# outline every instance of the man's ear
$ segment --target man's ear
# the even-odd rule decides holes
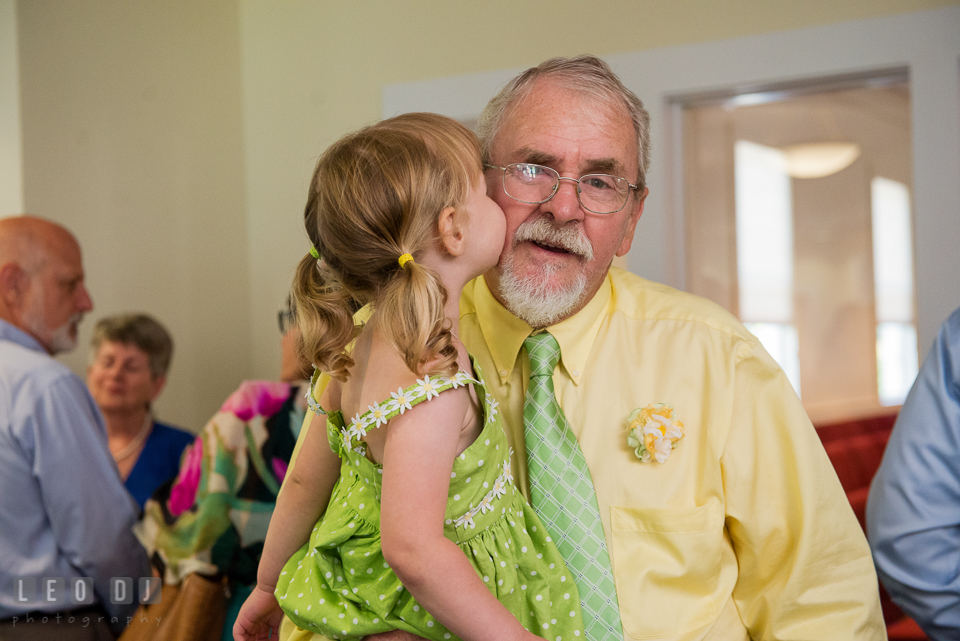
[[[464,238],[461,226],[457,224],[455,207],[446,207],[440,212],[438,223],[438,232],[441,245],[450,256],[459,256],[464,250]]]
[[[11,261],[0,266],[0,299],[8,309],[18,307],[18,303],[22,299],[26,286],[27,275],[17,263]]]
[[[645,200],[649,192],[649,188],[644,188],[643,194],[639,196],[635,211],[631,212],[625,224],[624,235],[616,253],[618,257],[626,255],[629,251],[631,247],[635,233],[635,229],[643,212]]]

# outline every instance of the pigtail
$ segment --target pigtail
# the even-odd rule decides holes
[[[305,353],[319,369],[343,381],[355,363],[344,351],[357,334],[351,314],[353,301],[371,306],[386,339],[396,348],[409,369],[417,374],[456,373],[457,350],[443,309],[448,295],[437,274],[415,260],[430,243],[437,243],[438,219],[445,207],[460,207],[467,197],[472,177],[481,175],[477,138],[460,123],[437,114],[404,114],[351,134],[334,143],[318,160],[304,212],[305,229],[323,261],[307,255],[298,267],[294,291]]]
[[[302,351],[316,367],[332,377],[342,381],[346,380],[346,372],[354,363],[344,350],[356,334],[353,318],[352,299],[329,269],[308,253],[298,264],[292,290],[297,312],[297,320],[302,336]]]
[[[397,266],[398,272],[381,291],[378,308],[381,327],[385,337],[390,341],[401,355],[408,368],[416,374],[454,374],[457,369],[457,351],[453,343],[449,323],[444,314],[444,307],[448,298],[446,290],[433,270],[411,260],[402,267]]]

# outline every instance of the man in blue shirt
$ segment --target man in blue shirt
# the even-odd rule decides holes
[[[879,576],[895,602],[920,625],[933,641],[960,639],[960,453],[960,312],[958,308],[944,323],[900,412],[878,472],[872,483],[867,506],[868,535]]]
[[[145,553],[131,532],[137,513],[108,452],[104,422],[83,381],[51,356],[75,348],[79,321],[93,306],[84,284],[80,247],[72,235],[60,225],[38,218],[22,216],[0,219],[0,636],[4,639],[50,638],[65,639],[96,639],[123,626],[137,605],[135,597],[130,604],[114,603],[131,598],[139,578],[150,576]],[[110,579],[127,577],[134,581],[122,589]]]

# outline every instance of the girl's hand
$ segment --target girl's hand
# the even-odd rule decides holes
[[[272,589],[263,588],[258,584],[245,601],[238,614],[233,630],[234,641],[265,641],[272,638],[276,639],[278,635],[283,613],[275,597]]]

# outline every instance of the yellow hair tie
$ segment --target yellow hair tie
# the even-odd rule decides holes
[[[312,257],[316,259],[320,259],[320,256],[318,250],[314,247],[316,246],[311,246],[309,253]]]
[[[399,257],[398,261],[401,268],[404,268],[405,264],[410,261],[414,260],[412,254],[406,253]]]

